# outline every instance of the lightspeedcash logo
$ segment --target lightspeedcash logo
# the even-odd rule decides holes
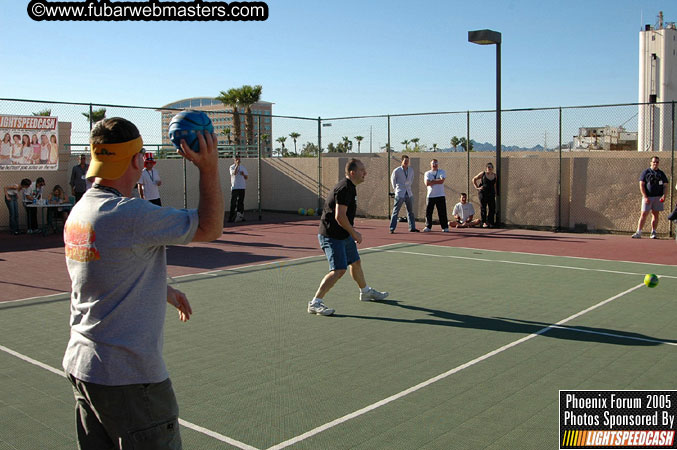
[[[266,21],[269,15],[268,5],[264,2],[230,2],[194,0],[190,2],[186,2],[151,0],[134,2],[103,0],[65,1],[31,0],[27,7],[28,16],[37,21]]]

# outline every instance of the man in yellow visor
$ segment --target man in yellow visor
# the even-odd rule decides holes
[[[91,162],[86,176],[94,184],[74,207],[65,225],[64,236],[66,260],[72,282],[70,339],[63,359],[63,367],[73,387],[76,404],[77,438],[81,449],[134,448],[143,441],[143,448],[181,449],[177,402],[162,356],[163,328],[167,303],[177,308],[180,321],[187,321],[193,311],[184,293],[167,285],[165,246],[215,240],[222,234],[224,208],[218,169],[217,137],[213,134],[199,134],[199,153],[182,143],[181,155],[199,168],[199,209],[182,210],[157,206],[131,195],[143,168],[142,139],[136,125],[122,118],[109,118],[97,123],[90,133]]]

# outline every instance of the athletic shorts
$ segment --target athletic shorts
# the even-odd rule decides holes
[[[664,211],[664,203],[660,201],[660,196],[657,197],[649,197],[649,203],[644,202],[646,201],[642,197],[642,206],[641,211],[645,212],[648,211]]]
[[[339,270],[346,270],[348,266],[360,260],[356,244],[353,238],[349,237],[345,239],[335,239],[318,234],[318,238],[320,245],[326,256],[330,267],[330,271]]]

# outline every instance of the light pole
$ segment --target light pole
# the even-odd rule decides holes
[[[502,177],[501,166],[501,32],[485,29],[484,30],[468,31],[468,41],[480,45],[496,45],[496,144],[496,172],[498,176],[496,195],[497,199],[496,204],[496,222],[501,223],[500,207],[501,181]]]

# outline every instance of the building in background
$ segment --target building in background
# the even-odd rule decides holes
[[[601,127],[583,127],[579,128],[579,134],[573,138],[572,150],[576,151],[605,150],[635,150],[637,147],[637,132],[628,132],[623,126],[615,127],[607,126]]]
[[[164,146],[173,147],[168,135],[168,126],[173,116],[177,113],[176,109],[190,109],[203,111],[207,113],[212,121],[220,149],[232,150],[234,140],[233,113],[232,108],[226,106],[221,102],[213,98],[205,97],[196,97],[175,101],[160,108],[162,115],[162,142]],[[261,142],[262,156],[272,156],[272,102],[259,101],[250,107],[254,116],[254,142],[260,142],[259,134],[265,138]],[[244,108],[240,108],[241,130],[241,145],[243,148],[246,141],[245,132],[245,119]],[[253,144],[246,149],[249,156],[257,155],[257,145]],[[260,116],[260,133],[256,126]],[[167,110],[162,108],[173,108]],[[227,132],[230,131],[230,137]]]
[[[672,104],[665,104],[660,102],[668,102],[677,101],[677,28],[674,22],[663,22],[663,12],[659,12],[657,26],[646,25],[644,30],[639,33],[639,96],[638,103],[646,103],[639,106],[638,117],[638,151],[672,151],[673,141],[670,135],[672,131]]]

